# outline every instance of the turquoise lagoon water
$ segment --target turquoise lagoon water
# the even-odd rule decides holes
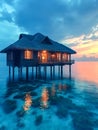
[[[48,130],[46,129],[53,130],[98,130],[98,62],[77,62],[73,65],[72,70],[72,77],[70,80],[68,77],[68,69],[65,65],[64,67],[64,79],[46,80],[47,81],[41,80],[31,80],[27,82],[25,81],[16,81],[12,82],[8,80],[8,69],[3,60],[0,64],[0,130]]]

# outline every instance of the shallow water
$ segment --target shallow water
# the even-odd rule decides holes
[[[68,69],[65,65],[64,70],[64,79],[60,80],[57,79],[53,80],[34,80],[26,82],[24,81],[18,81],[12,82],[8,80],[8,69],[6,66],[4,61],[2,61],[0,65],[0,99],[0,130],[48,130],[46,129],[53,130],[65,130],[63,129],[70,130],[97,130],[98,128],[98,62],[77,62],[73,65],[72,70],[72,77],[70,80],[68,77]]]

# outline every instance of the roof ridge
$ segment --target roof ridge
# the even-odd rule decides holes
[[[14,43],[10,45],[1,51],[2,52],[6,53],[7,51],[17,49],[27,49],[42,50],[47,50],[51,51],[64,52],[71,54],[75,54],[76,52],[70,48],[64,45],[53,40],[47,36],[44,35],[40,33],[37,33],[33,35],[25,34],[20,34],[19,39]],[[40,44],[43,43],[45,44]],[[52,44],[47,44],[50,43]]]
[[[45,36],[43,40],[40,42],[43,43],[52,44],[51,39],[47,36]]]

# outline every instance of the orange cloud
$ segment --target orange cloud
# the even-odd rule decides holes
[[[92,32],[90,34],[86,35],[82,35],[78,37],[73,37],[66,39],[62,40],[63,43],[68,43],[68,47],[69,46],[71,45],[72,47],[71,48],[75,50],[76,50],[77,54],[76,53],[75,57],[82,57],[84,55],[88,57],[92,57],[93,56],[97,58],[98,58],[98,28],[93,28]],[[73,43],[73,47],[72,45]]]
[[[78,45],[80,46],[73,47],[73,49],[77,51],[78,54],[82,56],[83,54],[84,56],[84,54],[88,56],[92,56],[93,53],[96,58],[98,55],[98,41],[94,41],[92,42],[88,42],[85,46],[85,44]]]

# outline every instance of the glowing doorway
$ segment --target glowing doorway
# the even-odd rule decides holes
[[[44,50],[38,53],[38,55],[39,59],[41,63],[47,63],[48,61],[48,52],[45,50]]]

